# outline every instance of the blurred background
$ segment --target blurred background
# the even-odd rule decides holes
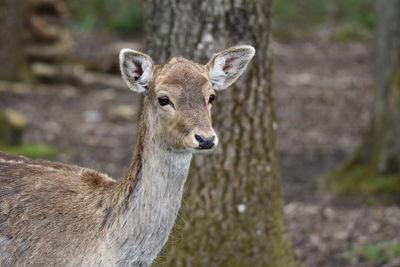
[[[377,87],[376,76],[376,37],[377,13],[374,0],[273,0],[271,47],[273,58],[273,84],[276,111],[278,118],[279,151],[285,201],[285,211],[288,221],[290,235],[303,266],[400,266],[400,210],[398,206],[399,172],[390,172],[390,184],[372,179],[365,182],[327,186],[329,179],[358,148],[369,131]],[[140,110],[139,97],[127,89],[119,75],[118,56],[120,49],[126,47],[144,51],[144,3],[140,0],[69,0],[27,0],[25,8],[12,0],[5,0],[0,7],[0,57],[2,61],[0,68],[0,151],[61,161],[97,169],[119,178],[129,163],[135,140],[135,121]],[[14,18],[23,16],[22,23]]]

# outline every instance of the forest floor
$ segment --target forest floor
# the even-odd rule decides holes
[[[324,266],[328,267],[347,266],[400,266],[400,207],[379,205],[367,206],[353,200],[330,196],[318,189],[318,178],[338,166],[358,145],[368,125],[371,102],[373,96],[372,49],[367,43],[319,43],[297,42],[288,44],[273,43],[275,103],[279,120],[279,145],[281,168],[286,205],[285,209],[291,234],[299,256],[304,265],[311,267]],[[31,90],[22,85],[0,91],[0,107],[12,108],[23,112],[28,117],[30,124],[25,136],[28,141],[52,144],[61,151],[55,159],[101,170],[115,177],[121,176],[129,163],[135,139],[135,121],[138,110],[138,96],[127,89],[106,87],[79,89],[75,86],[64,84],[48,84]]]

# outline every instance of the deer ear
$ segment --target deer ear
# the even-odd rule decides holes
[[[241,75],[245,69],[247,65],[253,57],[255,53],[255,49],[251,46],[247,45],[240,45],[224,50],[221,52],[214,55],[211,59],[207,65],[208,66],[209,74],[214,90],[221,90],[225,89],[238,79]]]
[[[151,58],[147,55],[140,52],[129,49],[122,49],[119,55],[120,67],[123,79],[131,90],[140,93],[146,92],[151,81],[152,80],[154,64]]]

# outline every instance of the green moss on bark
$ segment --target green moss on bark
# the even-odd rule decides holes
[[[400,174],[391,175],[379,173],[365,165],[358,164],[350,164],[336,170],[324,178],[325,180],[325,184],[331,192],[337,195],[344,195],[359,199],[368,203],[400,201]]]

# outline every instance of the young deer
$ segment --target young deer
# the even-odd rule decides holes
[[[42,160],[36,160],[0,153],[0,266],[147,266],[151,264],[166,242],[179,210],[184,186],[193,152],[209,151],[219,143],[211,124],[211,107],[215,97],[215,90],[225,89],[240,76],[255,53],[254,47],[242,45],[225,50],[213,56],[208,64],[201,65],[183,58],[173,58],[162,65],[155,65],[148,55],[124,48],[120,54],[120,65],[123,78],[131,90],[144,94],[143,112],[138,127],[138,136],[132,163],[124,176],[117,180],[91,169]]]

